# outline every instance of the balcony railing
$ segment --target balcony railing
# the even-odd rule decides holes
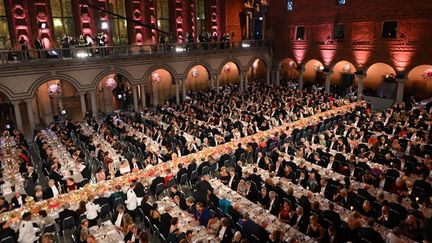
[[[88,58],[109,58],[133,56],[166,55],[178,55],[178,56],[187,54],[223,50],[242,50],[262,48],[268,48],[272,45],[270,41],[258,40],[244,40],[240,42],[220,42],[168,44],[146,45],[112,46],[97,47],[99,46],[87,47],[61,48],[45,49],[36,49],[13,51],[0,51],[0,64],[33,63],[54,60],[59,61]]]

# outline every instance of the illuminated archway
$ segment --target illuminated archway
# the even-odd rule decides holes
[[[0,127],[2,127],[2,129],[5,125],[15,121],[15,118],[13,106],[11,104],[9,99],[4,93],[0,91]]]
[[[237,84],[240,82],[239,67],[236,63],[232,62],[227,62],[222,68],[220,71],[220,75],[219,84],[220,86],[232,84]]]
[[[97,85],[97,101],[98,111],[105,114],[109,114],[114,110],[126,109],[128,106],[133,104],[132,85],[131,87],[130,81],[125,75],[112,73],[105,76],[101,78]]]
[[[370,95],[389,98],[394,98],[396,93],[396,87],[397,85],[395,79],[396,72],[391,66],[385,63],[375,63],[369,67],[366,71],[366,76],[364,79],[364,89],[365,87],[364,94],[366,95]]]
[[[325,80],[325,77],[322,71],[324,69],[324,65],[318,60],[314,59],[311,59],[305,63],[305,69],[304,73],[303,78],[305,85],[310,84],[324,84]]]
[[[333,68],[333,72],[331,75],[331,85],[336,86],[335,88],[340,91],[346,91],[349,87],[353,85],[356,86],[355,76],[355,72],[357,71],[355,67],[351,62],[343,60],[336,63]]]
[[[419,99],[423,99],[432,97],[432,65],[420,65],[413,68],[408,74],[408,78],[405,84],[405,95],[409,97],[413,96]]]
[[[46,125],[52,122],[55,118],[61,119],[82,120],[82,114],[79,94],[75,86],[69,82],[61,79],[53,79],[40,84],[37,88],[33,97],[32,102],[34,121],[35,125],[41,124]],[[23,127],[29,126],[30,123],[28,115],[27,106],[21,106],[21,112],[23,115]]]
[[[150,104],[157,105],[171,99],[176,96],[175,84],[173,81],[173,77],[171,73],[165,69],[160,68],[153,71],[148,77],[146,81],[145,88],[146,92],[150,90],[151,94],[149,97]],[[180,83],[179,86],[179,92],[181,92],[180,89]]]
[[[299,73],[296,68],[297,68],[297,64],[296,63],[293,59],[289,58],[285,58],[279,63],[280,71],[280,78],[283,80],[290,80],[297,79],[299,75]]]
[[[190,69],[188,73],[185,85],[186,85],[186,90],[200,90],[208,88],[212,82],[208,81],[210,80],[209,70],[208,72],[207,68],[202,65],[196,65]]]
[[[260,81],[264,83],[266,82],[267,74],[268,67],[267,66],[265,61],[259,58],[257,58],[251,62],[248,68],[248,72],[247,73],[248,77],[248,81],[249,83],[253,82],[257,82]]]

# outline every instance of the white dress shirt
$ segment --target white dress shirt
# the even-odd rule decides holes
[[[219,232],[218,236],[219,240],[222,240],[224,236],[225,232],[227,229],[227,227],[226,226],[222,226]]]
[[[131,211],[136,209],[138,204],[137,197],[135,193],[132,189],[129,189],[127,192],[127,200],[125,201],[126,205],[126,208]]]
[[[90,220],[97,218],[98,214],[99,209],[100,211],[100,206],[92,202],[88,202],[86,205],[86,218]]]
[[[118,227],[121,227],[122,220],[124,213],[122,212],[123,213],[119,213],[116,220],[114,225]]]
[[[36,228],[33,227],[33,222],[31,221],[23,221],[20,223],[19,230],[19,235],[18,242],[21,243],[33,243],[37,240],[36,233],[37,232]]]
[[[52,186],[51,188],[53,193],[54,198],[55,197],[59,195],[59,192],[56,186]]]

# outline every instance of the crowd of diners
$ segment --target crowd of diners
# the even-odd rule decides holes
[[[329,126],[323,121],[315,127],[308,127],[301,130],[288,127],[282,134],[274,133],[268,140],[254,141],[248,144],[239,144],[237,149],[228,151],[219,158],[209,157],[183,168],[180,164],[177,175],[170,171],[158,176],[150,183],[134,182],[126,193],[119,188],[110,198],[99,197],[80,202],[79,208],[74,212],[66,204],[64,211],[74,215],[81,232],[80,237],[82,242],[92,242],[92,238],[87,229],[96,224],[99,208],[108,202],[112,210],[122,214],[122,220],[112,219],[124,236],[133,235],[134,242],[145,242],[148,235],[137,225],[138,207],[150,220],[152,225],[159,225],[161,234],[171,242],[190,242],[193,232],[179,232],[176,225],[180,219],[158,213],[157,200],[157,184],[162,183],[166,186],[172,177],[179,184],[184,173],[190,180],[194,171],[201,175],[204,167],[218,164],[217,178],[231,188],[305,234],[321,242],[359,242],[363,239],[372,242],[397,242],[398,237],[402,235],[416,241],[431,240],[427,230],[431,228],[430,211],[432,201],[431,192],[430,130],[431,124],[431,113],[419,107],[407,107],[395,104],[391,109],[381,114],[373,112],[369,105],[345,116],[337,116]],[[35,142],[39,148],[48,185],[44,188],[37,184],[32,195],[36,201],[46,199],[76,189],[93,180],[97,182],[113,178],[131,171],[168,161],[174,152],[179,157],[243,137],[328,110],[343,104],[345,100],[332,94],[326,95],[317,90],[300,91],[295,89],[258,84],[247,87],[246,92],[240,92],[236,86],[226,86],[218,90],[192,91],[187,94],[188,99],[179,106],[169,102],[144,112],[112,114],[101,124],[90,118],[78,123],[67,121],[49,126],[67,148],[84,180],[79,183],[64,178],[58,171],[61,166],[39,131],[35,131]],[[234,203],[216,197],[206,175],[192,180],[194,192],[187,198],[177,185],[169,187],[172,199],[181,209],[190,213],[221,242],[252,242],[251,235],[255,236],[262,242],[284,242],[284,233],[280,231],[268,232],[264,229],[270,222],[254,222]],[[258,173],[243,173],[242,167],[249,164],[270,171],[272,176],[283,177],[313,193],[318,193],[332,202],[329,210],[320,210],[320,204],[309,197],[294,198],[292,191],[284,191],[270,180],[263,180]],[[321,169],[311,169],[310,162],[344,176],[344,180],[323,179]],[[97,139],[105,139],[121,159],[117,165],[103,147],[93,142]],[[335,204],[349,209],[353,212],[346,221],[331,209]],[[387,235],[381,235],[374,230],[376,223],[392,231]],[[7,223],[3,222],[2,236],[13,235]],[[123,197],[124,203],[114,204],[114,198]],[[394,201],[387,200],[386,194],[398,196]],[[84,132],[83,126],[90,126],[94,133]],[[410,200],[409,207],[400,203],[406,198]],[[23,218],[22,225],[32,220]],[[354,187],[357,183],[363,183],[361,188]],[[374,164],[382,165],[378,170]],[[368,225],[361,224],[366,220]]]

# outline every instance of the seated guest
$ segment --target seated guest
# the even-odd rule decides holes
[[[242,235],[240,231],[236,231],[233,236],[232,240],[230,241],[233,243],[241,243],[242,241]]]
[[[212,190],[212,187],[210,183],[209,182],[209,176],[207,175],[203,175],[205,176],[202,176],[200,181],[196,184],[195,188],[194,197],[197,202],[207,203],[207,198],[208,192]]]
[[[296,212],[293,216],[291,221],[291,225],[298,230],[303,233],[306,233],[308,226],[308,219],[306,215],[305,215],[303,211],[303,207],[299,206],[296,208]]]
[[[270,213],[276,216],[279,215],[280,207],[280,202],[278,198],[277,197],[276,193],[274,191],[270,191],[269,194],[269,200],[266,206],[266,209],[269,210]]]
[[[42,188],[42,186],[38,185],[35,188],[35,195],[34,200],[37,202],[43,201],[44,199],[44,192]]]
[[[120,204],[118,204],[115,212],[112,218],[112,221],[115,227],[119,229],[121,229],[123,226],[123,217],[125,214],[125,209],[124,205]]]
[[[160,217],[160,225],[159,229],[162,235],[166,236],[167,238],[170,230],[171,222],[173,217],[170,215],[172,208],[171,206],[167,206],[169,207],[165,207],[165,211]]]
[[[206,227],[207,232],[214,235],[215,236],[217,236],[217,233],[220,227],[220,221],[218,217],[214,214],[211,214],[210,218]]]
[[[70,205],[67,203],[66,202],[63,206],[63,212],[62,210],[59,214],[60,226],[60,232],[62,232],[63,221],[67,218],[71,217],[75,220],[74,221],[76,225],[78,221],[78,216],[76,212],[72,210],[70,210]]]
[[[159,211],[158,210],[158,204],[154,203],[151,210],[150,211],[150,220],[152,223],[153,224],[159,227],[160,225],[160,219],[161,215]]]
[[[285,223],[287,223],[291,222],[291,207],[288,201],[284,201],[282,207],[282,208],[279,213],[279,220]]]
[[[168,186],[168,182],[173,178],[174,178],[174,176],[172,172],[171,173],[171,169],[167,168],[169,169],[166,169],[166,176],[164,178],[164,186],[166,187]]]
[[[85,213],[86,211],[86,202],[84,201],[80,201],[79,204],[78,208],[75,212],[78,214],[76,215],[81,215]]]
[[[173,217],[171,220],[168,234],[167,238],[167,242],[177,242],[177,239],[180,233],[180,231],[178,227],[179,222],[179,218],[177,217]]]
[[[12,237],[15,241],[17,240],[16,237],[17,237],[15,232],[14,230],[10,228],[10,223],[6,222],[1,222],[0,225],[0,239],[4,239],[8,237]]]
[[[72,177],[70,177],[66,179],[66,188],[67,192],[69,192],[73,191],[77,189],[77,185],[75,181]]]
[[[160,173],[156,173],[155,176],[155,177],[152,182],[150,186],[150,191],[154,194],[156,194],[156,189],[157,185],[162,184],[160,183],[164,184],[164,178],[160,176]]]
[[[320,225],[318,221],[318,217],[314,215],[313,215],[311,216],[310,217],[310,223],[307,229],[307,235],[308,235],[316,241],[320,242],[323,239],[324,235],[324,228]]]
[[[175,195],[173,199],[174,203],[181,209],[185,211],[187,210],[186,200],[182,197],[178,196],[180,195]]]
[[[131,170],[128,160],[123,160],[120,165],[119,167],[119,171],[121,175],[123,175],[131,172]]]
[[[228,218],[224,217],[225,218],[222,218],[220,223],[221,225],[216,234],[216,239],[218,242],[225,243],[229,243],[231,240],[233,236],[233,230],[230,226],[230,222]]]
[[[141,232],[141,230],[137,227],[138,226],[134,224],[130,227],[130,231],[125,235],[124,240],[127,243],[140,243],[139,236]]]
[[[361,227],[358,229],[358,233],[361,238],[367,240],[371,242],[383,243],[385,242],[380,233],[377,232],[374,228],[375,222],[373,218],[368,218],[367,222],[368,226],[366,227]]]
[[[48,182],[48,187],[45,192],[44,194],[46,199],[52,198],[58,196],[60,193],[59,189],[56,184],[55,180],[51,179]]]
[[[90,236],[89,227],[89,221],[87,219],[83,219],[81,222],[80,238],[79,238],[81,242],[86,242],[88,237]]]
[[[143,210],[144,215],[149,216],[150,216],[150,212],[153,206],[153,202],[152,202],[153,200],[150,194],[148,194],[144,196],[143,201],[141,206]]]
[[[249,235],[253,235],[251,234],[257,235],[259,232],[259,225],[254,222],[249,216],[249,213],[245,212],[244,214],[243,212],[243,216],[240,220],[239,218],[239,224],[243,227],[243,231]]]
[[[15,192],[15,196],[11,199],[11,206],[14,208],[18,208],[22,206],[26,203],[25,198],[26,200],[26,195],[21,195],[21,193],[19,192]]]
[[[197,202],[196,204],[196,208],[194,212],[194,219],[198,221],[200,225],[207,226],[208,222],[210,218],[210,212],[208,208],[201,202]]]
[[[269,242],[272,243],[280,243],[284,242],[282,238],[282,232],[280,230],[276,230],[272,232],[269,236]]]

